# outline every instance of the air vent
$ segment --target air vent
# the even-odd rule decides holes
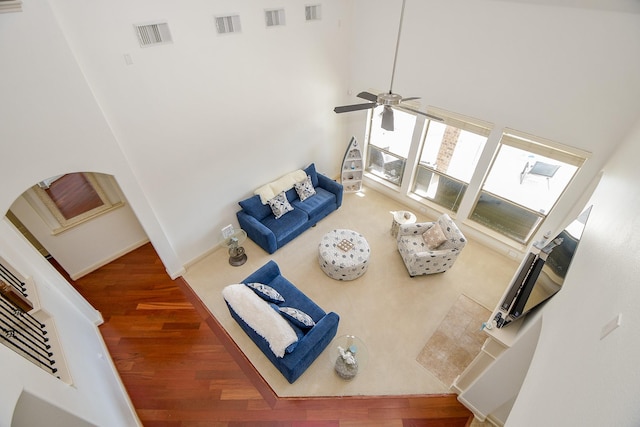
[[[20,0],[0,0],[0,13],[3,13],[18,12],[22,11],[22,1]]]
[[[306,21],[310,21],[321,20],[321,6],[322,5],[319,4],[315,5],[309,5],[305,6],[305,15]]]
[[[146,47],[159,45],[163,44],[172,43],[172,38],[167,22],[159,22],[157,23],[144,24],[138,25],[134,25],[139,41],[141,47]]]
[[[240,19],[239,15],[231,15],[227,16],[215,16],[216,29],[218,34],[239,33],[241,30]]]
[[[269,10],[265,10],[266,27],[270,27],[279,26],[285,25],[285,13],[284,9],[273,9]]]

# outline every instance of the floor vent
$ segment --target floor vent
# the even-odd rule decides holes
[[[159,23],[154,23],[138,25],[134,25],[139,41],[141,47],[146,47],[172,43],[172,38],[167,22],[157,22]]]
[[[216,16],[215,19],[217,33],[220,34],[237,33],[241,32],[241,28],[240,19],[239,15],[231,15],[227,16]]]
[[[305,6],[305,17],[306,21],[310,21],[321,20],[321,7],[320,3],[315,5],[309,5]]]
[[[270,10],[265,10],[265,14],[266,24],[267,27],[281,26],[285,25],[285,9],[272,9]]]

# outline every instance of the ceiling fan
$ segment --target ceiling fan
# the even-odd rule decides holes
[[[392,92],[394,79],[403,19],[406,0],[403,0],[401,12],[395,52],[389,91],[378,94],[374,94],[367,92],[361,92],[356,96],[371,102],[365,103],[334,107],[334,113],[341,113],[368,109],[372,109],[378,106],[384,106],[382,116],[381,127],[386,130],[393,131],[394,127],[393,106],[398,106],[403,102],[418,99],[420,97],[412,97],[404,98],[400,95]],[[439,121],[443,121],[443,119],[423,112],[402,104],[402,108],[428,117]]]

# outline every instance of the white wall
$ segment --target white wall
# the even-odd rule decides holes
[[[338,0],[322,1],[322,21],[304,22],[304,3],[288,0],[276,4],[285,8],[287,26],[266,29],[263,15],[266,4],[256,0],[242,2],[191,0],[180,2],[161,0],[87,2],[79,0],[51,0],[64,32],[94,93],[174,248],[185,262],[196,258],[217,245],[222,227],[236,221],[237,202],[266,182],[314,161],[324,173],[335,176],[348,143],[332,110],[345,79],[349,7]],[[167,19],[174,40],[172,44],[145,48],[139,46],[132,25]],[[214,15],[239,13],[242,26],[241,34],[216,35]],[[129,54],[134,64],[125,65],[124,54]]]
[[[640,225],[638,221],[640,210],[640,196],[637,185],[640,175],[636,160],[640,154],[640,120],[606,167],[604,176],[593,197],[593,208],[577,253],[562,290],[545,307],[539,343],[527,376],[507,422],[508,426],[570,425],[591,426],[640,426],[640,408],[637,403],[640,392],[640,372],[637,365],[640,358],[640,342],[637,337],[640,324],[638,276],[640,269],[637,256],[640,250]],[[600,340],[602,327],[615,317],[622,312],[622,324],[607,337]]]
[[[22,223],[47,250],[50,255],[60,264],[73,280],[77,279],[112,261],[149,241],[147,237],[130,206],[125,200],[122,206],[90,220],[79,224],[59,234],[54,234],[49,224],[43,220],[38,211],[32,206],[23,194],[11,205],[11,210],[19,219]]]

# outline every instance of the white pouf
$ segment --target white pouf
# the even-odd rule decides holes
[[[367,241],[361,234],[351,230],[343,229],[336,229],[324,235],[319,245],[318,252],[318,258],[320,266],[324,273],[331,278],[337,280],[347,281],[356,279],[364,274],[367,271],[370,254],[370,248]]]

